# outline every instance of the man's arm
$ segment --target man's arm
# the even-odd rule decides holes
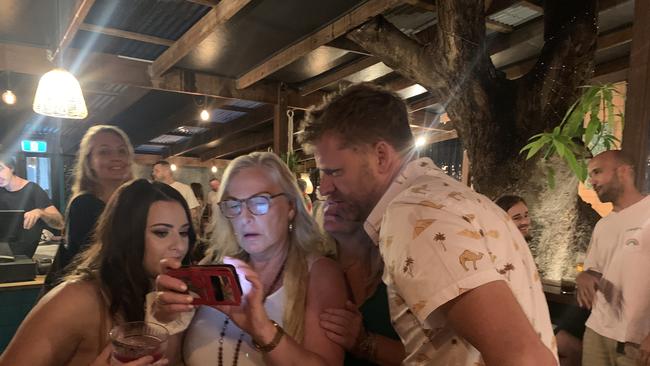
[[[40,219],[44,221],[47,225],[55,229],[63,229],[64,225],[64,221],[63,217],[59,211],[52,205],[42,209],[39,208],[29,211],[24,214],[24,225],[23,225],[25,229],[31,229],[36,223]]]
[[[591,309],[596,292],[598,289],[598,284],[602,276],[603,275],[599,273],[590,269],[580,273],[576,278],[577,296],[577,300],[579,305],[584,308]]]
[[[511,366],[545,366],[558,365],[552,353],[541,341],[505,281],[493,281],[480,286],[469,291],[442,306],[442,310],[454,330],[473,345],[482,355],[486,365]]]

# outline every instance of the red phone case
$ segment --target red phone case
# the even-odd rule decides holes
[[[221,264],[219,265],[212,265],[190,266],[169,270],[166,274],[184,281],[188,286],[188,292],[197,294],[200,297],[194,297],[193,305],[237,305],[241,304],[242,289],[234,266],[227,264]]]

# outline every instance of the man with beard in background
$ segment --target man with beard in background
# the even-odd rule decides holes
[[[584,265],[585,271],[576,276],[577,298],[580,306],[593,309],[587,323],[583,343],[583,364],[593,366],[609,365],[613,366],[634,365],[636,361],[640,339],[629,336],[629,328],[639,326],[630,322],[626,310],[632,308],[638,303],[642,303],[649,294],[630,290],[631,285],[649,275],[643,272],[647,265],[635,269],[627,264],[630,258],[642,255],[650,250],[648,244],[635,239],[650,216],[650,198],[641,194],[635,186],[635,175],[633,162],[620,151],[613,150],[602,153],[593,158],[588,165],[589,179],[601,202],[612,202],[614,211],[596,223]],[[633,273],[637,273],[635,281]]]

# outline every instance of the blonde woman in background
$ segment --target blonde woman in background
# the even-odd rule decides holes
[[[343,361],[343,348],[329,339],[319,323],[319,315],[327,308],[342,308],[346,300],[346,289],[342,272],[334,261],[320,255],[323,242],[317,226],[307,211],[293,175],[282,161],[273,153],[254,153],[235,159],[226,170],[218,194],[220,211],[216,212],[219,230],[214,232],[210,248],[204,263],[230,263],[236,265],[244,290],[242,306],[199,307],[185,335],[183,352],[186,365],[340,365]],[[158,289],[166,291],[157,292],[153,312],[157,320],[169,324],[181,317],[180,313],[192,311],[191,299],[183,292],[187,287],[183,282],[162,274],[157,281]],[[174,269],[181,264],[177,261],[164,259],[163,264]]]
[[[132,169],[134,153],[132,146],[127,135],[118,127],[107,125],[97,125],[88,129],[81,141],[73,174],[72,194],[66,210],[65,242],[60,247],[50,271],[45,281],[44,292],[48,291],[60,282],[65,267],[70,263],[76,255],[86,249],[90,245],[97,221],[110,197],[119,186],[133,177]]]

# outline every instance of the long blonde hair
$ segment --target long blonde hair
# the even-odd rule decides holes
[[[125,178],[125,182],[133,178],[132,170],[134,153],[133,148],[127,135],[119,127],[108,125],[96,125],[88,129],[80,143],[80,147],[78,152],[73,174],[74,180],[72,186],[72,199],[83,192],[91,193],[97,195],[98,191],[99,183],[95,173],[90,166],[91,142],[95,135],[102,132],[110,132],[120,137],[124,142],[128,150],[128,160],[130,175]]]
[[[250,168],[260,168],[264,170],[272,181],[280,186],[288,199],[293,205],[296,213],[292,222],[293,228],[289,234],[289,245],[283,278],[283,284],[285,291],[285,306],[283,316],[283,323],[285,331],[301,344],[304,332],[304,321],[306,304],[308,267],[307,258],[309,254],[321,254],[323,250],[323,240],[318,227],[307,210],[295,177],[286,165],[275,154],[268,152],[255,152],[237,158],[230,163],[223,176],[221,185],[217,193],[217,200],[221,201],[229,185],[231,179],[242,170]],[[248,254],[239,246],[230,221],[218,210],[213,211],[215,226],[209,247],[202,263],[221,262],[224,256],[229,256],[248,261]]]

